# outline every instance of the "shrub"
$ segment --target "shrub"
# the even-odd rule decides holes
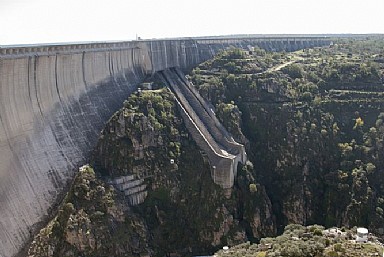
[[[266,256],[266,252],[265,251],[257,253],[256,257],[265,257]]]
[[[292,78],[294,79],[298,78],[302,78],[303,76],[303,71],[301,67],[299,65],[295,64],[291,64],[283,68],[282,71],[288,75]]]
[[[249,186],[249,190],[252,194],[253,193],[257,192],[257,188],[256,184],[251,183]]]
[[[313,233],[314,233],[315,236],[322,236],[322,231],[319,229],[315,229]]]
[[[335,257],[339,256],[337,252],[333,251],[330,252],[326,255],[330,257]]]
[[[334,250],[337,252],[342,252],[343,249],[341,244],[339,243],[334,245]]]

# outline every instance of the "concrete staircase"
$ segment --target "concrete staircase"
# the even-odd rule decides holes
[[[238,162],[244,163],[247,159],[244,146],[235,142],[219,121],[207,103],[186,79],[180,70],[172,68],[160,72],[159,75],[175,94],[177,103],[187,128],[195,141],[198,145],[207,155],[212,167],[211,175],[215,183],[225,188],[232,188],[237,172],[237,166]]]
[[[135,179],[135,175],[126,175],[128,176],[123,176],[115,178],[109,181],[110,184],[114,185],[115,188],[124,193],[125,196],[129,204],[129,205],[134,206],[143,203],[145,199],[147,196],[147,189],[146,191],[147,186],[148,185],[144,184],[144,179]]]

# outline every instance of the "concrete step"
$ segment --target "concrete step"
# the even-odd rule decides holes
[[[143,203],[145,201],[147,194],[147,186],[148,185],[144,184],[144,179],[136,179],[136,175],[132,174],[115,178],[108,181],[110,185],[111,184],[118,190],[124,193],[129,205],[133,206],[136,205]]]

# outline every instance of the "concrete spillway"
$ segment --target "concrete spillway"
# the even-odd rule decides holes
[[[193,90],[190,84],[176,67],[171,69],[160,72],[167,84],[175,94],[178,106],[184,121],[189,132],[198,145],[207,155],[212,167],[212,177],[215,183],[225,188],[232,188],[237,171],[238,162],[246,163],[246,154],[244,146],[235,142],[229,134],[223,127],[205,101],[198,92]]]
[[[218,119],[213,111],[209,105],[206,101],[185,77],[181,70],[177,68],[172,68],[176,72],[178,79],[186,86],[187,92],[184,94],[192,95],[188,98],[195,102],[194,107],[196,111],[199,111],[202,116],[204,121],[204,125],[208,127],[208,129],[213,136],[226,150],[228,152],[238,156],[238,158],[242,163],[246,162],[247,158],[244,146],[236,142],[233,138],[224,127]]]
[[[65,185],[73,176],[76,169],[88,159],[90,152],[96,143],[99,132],[112,114],[120,108],[122,102],[146,76],[171,67],[178,67],[183,70],[189,69],[197,64],[210,58],[220,50],[231,45],[244,48],[257,45],[268,50],[295,50],[308,46],[320,46],[330,44],[328,39],[312,37],[304,38],[210,38],[140,41],[126,42],[6,47],[0,48],[0,257],[14,256],[34,233],[38,223],[43,221],[49,213]],[[213,138],[216,132],[210,132]]]

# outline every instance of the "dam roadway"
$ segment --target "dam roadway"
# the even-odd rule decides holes
[[[0,240],[0,257],[8,257],[15,256],[27,242],[54,209],[54,205],[79,166],[87,161],[93,148],[96,144],[99,133],[110,116],[121,107],[122,103],[144,78],[167,68],[177,67],[185,71],[212,57],[220,50],[232,46],[247,48],[255,45],[268,50],[284,50],[289,51],[318,46],[329,45],[330,39],[323,37],[248,37],[237,37],[186,38],[158,40],[146,40],[122,42],[16,46],[0,47]]]

